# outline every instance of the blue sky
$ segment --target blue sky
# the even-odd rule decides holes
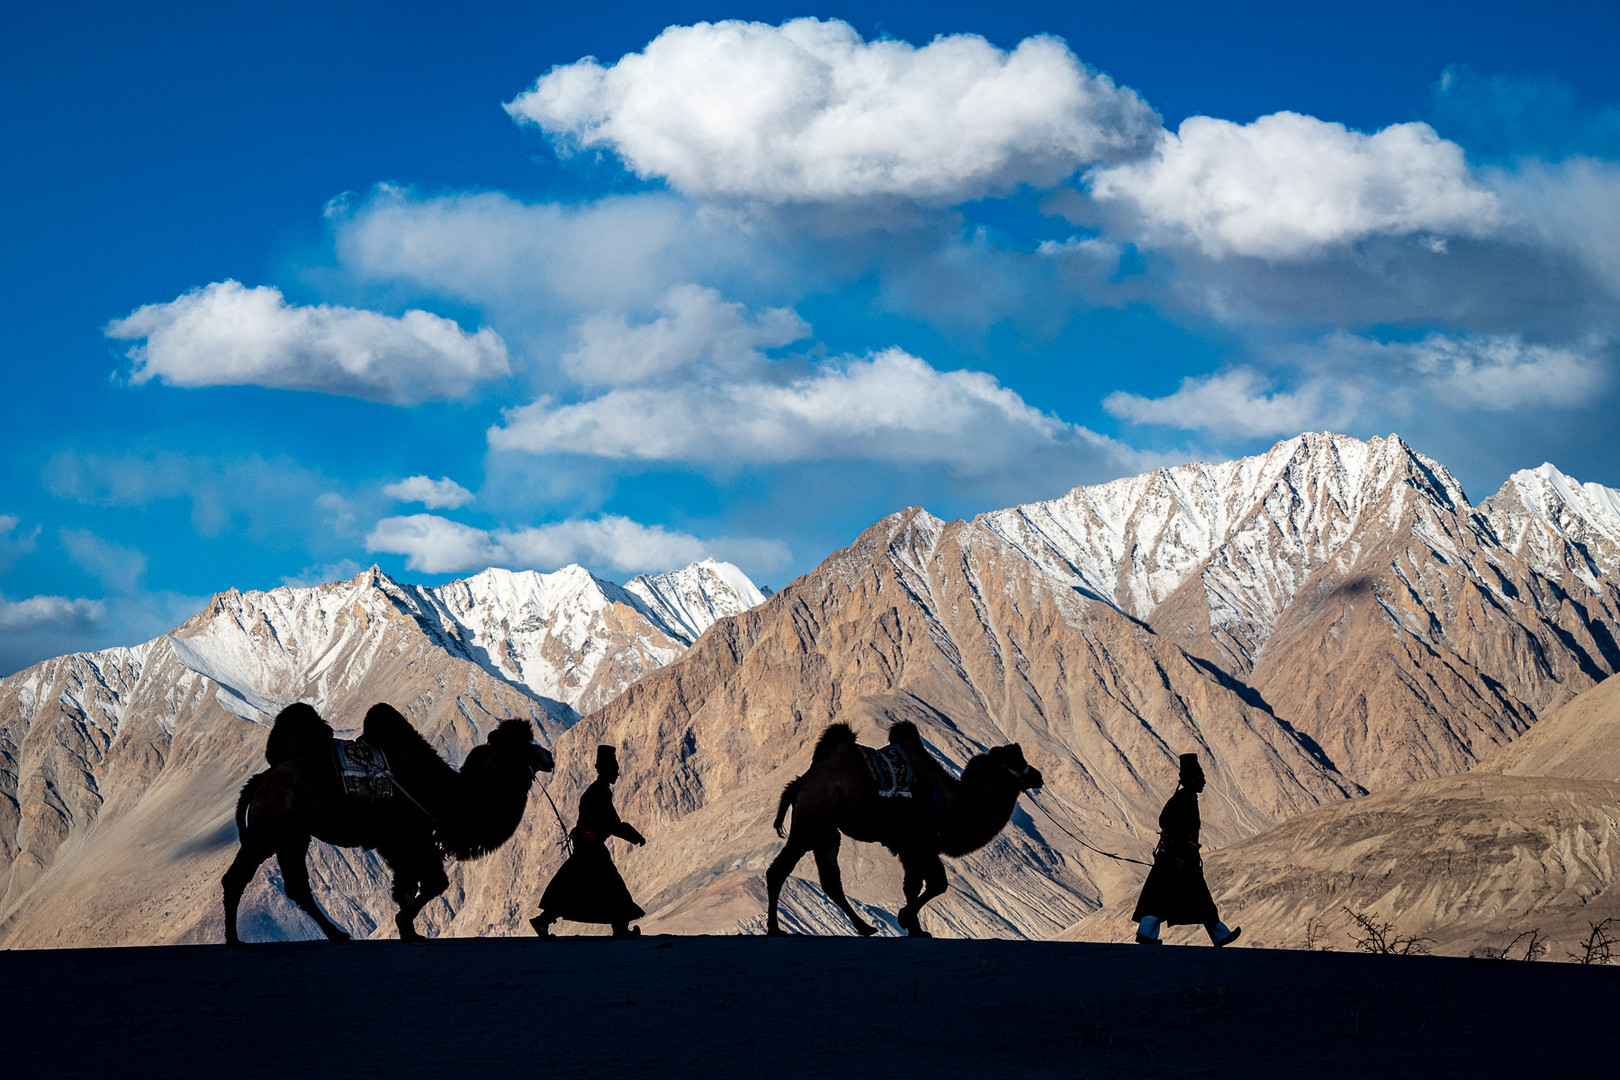
[[[494,564],[547,570],[575,561],[618,581],[713,554],[778,588],[884,514],[913,503],[955,518],[1170,463],[1248,454],[1305,429],[1400,435],[1453,469],[1477,501],[1515,470],[1550,460],[1581,480],[1620,485],[1614,425],[1620,305],[1620,17],[1614,4],[992,4],[936,3],[803,8],[769,4],[439,4],[37,5],[12,15],[0,51],[0,106],[5,116],[5,423],[0,465],[0,675],[53,654],[152,638],[197,611],[212,591],[331,581],[375,562],[402,579],[436,583]]]

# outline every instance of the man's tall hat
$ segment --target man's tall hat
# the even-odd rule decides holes
[[[1204,774],[1196,753],[1185,753],[1180,756],[1180,780],[1185,783],[1192,779],[1204,779]]]
[[[599,745],[596,754],[596,768],[598,772],[614,769],[618,767],[615,747],[611,745]]]

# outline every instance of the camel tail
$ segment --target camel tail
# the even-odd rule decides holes
[[[792,806],[807,776],[801,775],[786,786],[780,798],[777,812],[773,825],[779,836],[784,836],[783,825],[789,810]]]
[[[264,774],[260,773],[250,777],[241,790],[235,812],[235,822],[238,832],[239,838],[245,836],[248,825],[248,809],[256,789],[263,780]]]

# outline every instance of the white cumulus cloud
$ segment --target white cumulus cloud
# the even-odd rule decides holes
[[[44,595],[39,595],[12,602],[0,595],[0,635],[24,635],[45,632],[70,632],[90,630],[99,625],[106,617],[106,605],[100,600]]]
[[[88,530],[78,529],[65,529],[60,531],[60,540],[63,548],[75,564],[95,576],[104,587],[118,593],[133,593],[139,588],[147,567],[146,555],[138,550],[103,539]]]
[[[920,48],[898,40],[865,41],[844,21],[801,18],[776,26],[735,21],[669,27],[643,49],[605,67],[592,57],[554,69],[506,106],[513,118],[538,125],[567,149],[610,149],[641,177],[660,177],[689,195],[783,203],[897,197],[949,204],[1026,184],[1048,187],[1090,163],[1130,157],[1145,150],[1160,127],[1157,115],[1136,93],[1085,67],[1058,37],[1032,36],[1008,53],[971,34],[943,36]]]
[[[488,327],[469,334],[450,320],[416,309],[395,317],[348,307],[287,305],[279,289],[268,286],[249,288],[231,279],[193,290],[168,303],[147,305],[106,327],[109,338],[145,341],[129,350],[131,382],[142,383],[155,379],[180,387],[247,385],[321,392],[395,404],[463,397],[479,381],[509,374],[510,362],[504,341]]]
[[[333,563],[315,565],[306,567],[297,574],[282,576],[281,585],[299,588],[352,579],[363,569],[359,563],[351,559],[343,559]]]
[[[1163,398],[1148,398],[1123,392],[1110,393],[1103,403],[1108,413],[1137,424],[1163,426],[1248,438],[1290,434],[1321,427],[1342,427],[1354,410],[1345,407],[1346,390],[1340,388],[1338,406],[1330,411],[1322,385],[1312,384],[1294,392],[1275,391],[1265,376],[1250,368],[1237,368],[1223,373],[1185,378],[1175,392]]]
[[[1601,279],[1611,296],[1620,294],[1620,162],[1578,157],[1557,163],[1521,162],[1514,171],[1498,170],[1490,176],[1494,187],[1541,241],[1553,250],[1571,252]]]
[[[0,515],[0,573],[9,570],[17,558],[32,551],[43,528],[37,524],[31,529],[21,529],[21,519],[14,515]]]
[[[472,502],[475,495],[446,476],[436,480],[424,475],[418,475],[384,486],[383,493],[391,498],[406,502],[418,502],[430,509],[455,509]]]
[[[1256,438],[1322,428],[1345,429],[1355,422],[1381,424],[1441,413],[1502,412],[1519,409],[1572,408],[1591,403],[1611,385],[1605,343],[1599,339],[1563,345],[1527,342],[1517,335],[1431,335],[1412,342],[1383,342],[1338,332],[1316,344],[1276,356],[1298,384],[1294,390],[1277,390],[1268,376],[1248,367],[1184,379],[1175,393],[1155,399],[1117,391],[1103,401],[1108,412],[1133,423],[1207,432],[1221,437]]]
[[[488,532],[432,514],[416,514],[381,519],[365,538],[368,550],[407,555],[407,569],[431,573],[445,573],[484,568],[502,563],[500,547]]]
[[[1165,132],[1151,157],[1095,169],[1089,175],[1092,197],[1127,210],[1149,243],[1194,246],[1210,257],[1245,256],[1282,260],[1312,257],[1327,248],[1375,235],[1434,234],[1468,236],[1487,235],[1509,219],[1503,203],[1471,174],[1462,150],[1421,123],[1396,124],[1370,135],[1305,115],[1282,111],[1243,125],[1204,116],[1189,117],[1175,134]]]
[[[524,203],[498,191],[423,197],[396,186],[381,185],[365,198],[337,200],[327,208],[343,265],[365,279],[408,282],[500,313],[508,324],[539,308],[594,309],[652,302],[676,282],[713,276],[716,266],[750,261],[751,244],[726,225],[700,215],[689,201],[668,193],[611,196],[580,204]]]
[[[790,562],[790,551],[778,540],[722,537],[707,539],[610,514],[594,519],[574,519],[536,527],[487,531],[435,515],[419,514],[382,519],[366,539],[369,550],[405,555],[408,569],[428,573],[454,573],[480,570],[490,566],[547,570],[577,562],[628,574],[676,568],[713,556],[769,573]]]
[[[580,329],[578,346],[563,358],[563,366],[578,382],[588,385],[620,385],[673,375],[681,376],[696,368],[703,378],[748,371],[761,361],[761,350],[784,346],[807,336],[811,327],[789,309],[775,308],[749,319],[743,304],[724,301],[715,289],[682,284],[670,290],[657,305],[658,315],[650,322],[633,325],[621,315],[599,315],[586,320]]]
[[[874,460],[907,464],[936,463],[964,476],[991,471],[1038,452],[1076,448],[1094,453],[1107,450],[1109,440],[1036,410],[986,372],[942,372],[897,348],[866,357],[823,363],[801,378],[776,383],[761,377],[731,382],[617,389],[585,402],[561,405],[548,398],[505,412],[505,425],[489,430],[492,449],[587,455],[613,459],[742,463],[829,460]]]
[[[1529,343],[1515,335],[1461,336],[1432,335],[1418,342],[1377,347],[1405,365],[1449,407],[1501,411],[1525,407],[1568,407],[1584,404],[1608,385],[1607,367],[1597,342],[1576,346]]]

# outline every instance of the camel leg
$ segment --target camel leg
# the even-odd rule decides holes
[[[391,894],[398,907],[395,918],[400,941],[422,941],[423,937],[414,929],[414,919],[419,909],[416,900],[419,890],[419,883],[413,868],[409,863],[389,861],[393,874],[393,882]]]
[[[912,890],[913,875],[921,879],[922,888],[915,900],[907,902],[911,912],[909,925],[903,913],[899,920],[911,937],[932,937],[920,924],[920,912],[922,907],[931,900],[945,893],[948,889],[944,866],[936,854],[930,853],[916,858],[914,866],[908,865],[906,871],[908,895]]]
[[[426,940],[414,927],[414,920],[424,907],[448,888],[448,878],[443,869],[430,852],[392,864],[395,868],[394,898],[399,907],[396,917],[396,925],[401,941],[420,942]]]
[[[813,848],[823,889],[829,898],[845,913],[861,936],[871,936],[877,932],[877,928],[861,919],[845,895],[841,879],[841,873],[837,860],[841,837],[838,831],[832,830]]]
[[[338,941],[349,940],[349,935],[329,919],[316,902],[311,889],[306,861],[309,837],[302,837],[283,846],[277,851],[277,859],[282,872],[285,892],[290,899],[315,920],[326,937],[330,940]]]
[[[768,895],[767,924],[766,931],[768,936],[787,936],[778,924],[778,903],[780,891],[796,865],[810,849],[810,845],[802,840],[803,830],[794,827],[790,832],[784,847],[768,868],[766,876]]]
[[[237,932],[237,917],[241,897],[262,863],[273,854],[272,850],[244,840],[235,858],[222,879],[224,895],[225,945],[235,947],[242,944]]]
[[[921,930],[917,915],[922,903],[920,899],[925,881],[925,869],[916,855],[908,853],[902,857],[904,905],[897,914],[897,920],[901,928],[906,930],[912,936],[930,936]]]

